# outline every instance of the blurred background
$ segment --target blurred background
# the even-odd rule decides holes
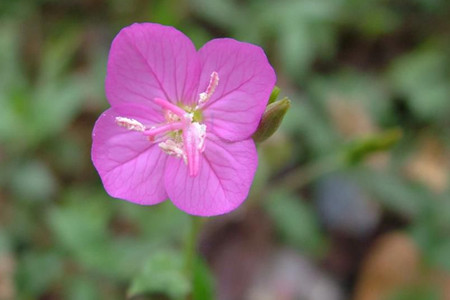
[[[101,299],[182,299],[192,292],[193,299],[301,300],[450,299],[450,191],[449,187],[450,141],[450,2],[446,0],[157,0],[1,0],[0,5],[0,299],[80,300]],[[191,38],[198,47],[214,37],[229,37],[261,45],[275,68],[282,97],[288,96],[293,103],[280,130],[259,146],[260,165],[249,199],[234,213],[205,220],[198,246],[202,258],[196,263],[193,287],[182,271],[184,236],[191,220],[169,202],[153,207],[142,207],[110,198],[104,190],[90,159],[91,130],[99,114],[108,107],[104,92],[104,81],[109,44],[121,28],[134,22],[155,22],[175,26]]]

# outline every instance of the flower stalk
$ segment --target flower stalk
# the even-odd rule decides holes
[[[190,215],[189,218],[189,226],[184,243],[184,267],[185,273],[189,281],[192,283],[194,278],[195,263],[197,258],[197,251],[198,237],[203,223],[203,219],[199,217],[194,216]],[[190,295],[187,299],[189,299]]]

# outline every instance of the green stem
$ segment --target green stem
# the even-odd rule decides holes
[[[196,248],[198,240],[198,235],[200,231],[203,220],[200,217],[190,216],[190,226],[185,240],[184,251],[184,264],[185,272],[189,279],[192,283],[193,278],[195,263],[197,257],[197,253]]]
[[[324,175],[340,169],[345,166],[342,160],[339,155],[333,155],[312,163],[308,165],[299,167],[293,170],[280,179],[281,180],[275,184],[275,186],[284,187],[294,190],[301,188],[320,177]]]

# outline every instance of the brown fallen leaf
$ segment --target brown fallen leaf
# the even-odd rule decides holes
[[[444,145],[436,138],[431,136],[425,136],[420,139],[418,150],[409,158],[405,167],[405,171],[407,176],[413,179],[421,182],[426,185],[432,190],[437,193],[440,193],[446,190],[448,182],[448,172],[450,165],[450,158],[448,155]]]
[[[332,97],[327,103],[327,110],[336,129],[344,138],[353,138],[367,136],[365,135],[376,133],[378,130],[367,110],[360,102],[354,101],[348,101],[339,97]]]
[[[8,253],[0,253],[0,300],[11,300],[15,299],[14,275],[15,267],[15,262],[12,256]]]
[[[377,240],[374,246],[363,263],[361,274],[357,283],[354,300],[379,300],[386,299],[394,290],[411,284],[419,278],[419,263],[420,255],[417,247],[409,236],[400,232],[393,232],[384,235]]]

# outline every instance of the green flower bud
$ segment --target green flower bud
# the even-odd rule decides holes
[[[277,99],[280,92],[280,88],[276,86],[274,86],[274,87],[271,94],[269,99],[268,104],[270,104],[276,101],[276,99]]]
[[[287,98],[282,98],[284,99],[269,104],[266,109],[262,117],[258,127],[256,131],[252,137],[257,144],[265,140],[274,134],[279,127],[284,117],[290,106],[291,101]]]

